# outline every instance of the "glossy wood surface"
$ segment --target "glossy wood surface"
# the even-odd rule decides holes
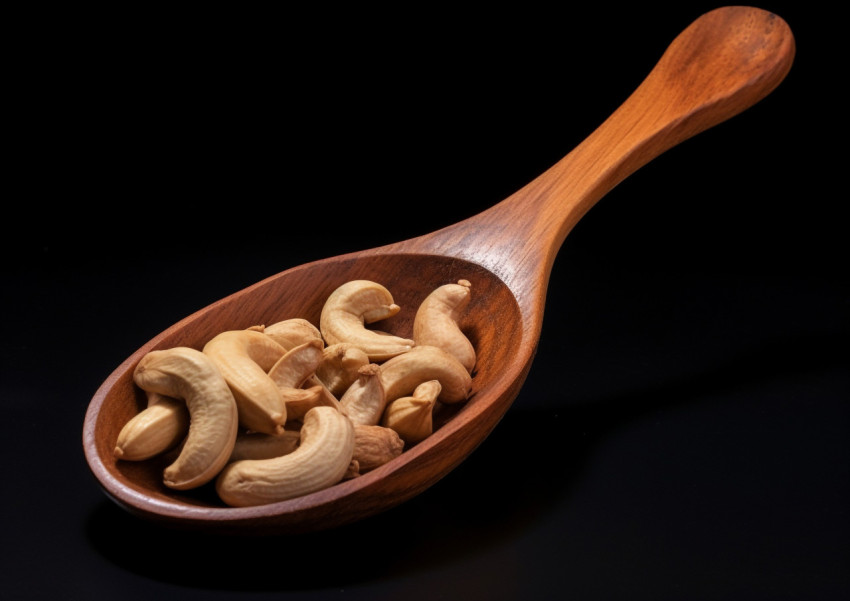
[[[536,179],[495,206],[471,218],[421,237],[307,264],[284,271],[198,311],[155,337],[124,361],[104,382],[91,401],[83,428],[83,446],[89,466],[107,496],[135,515],[178,527],[255,534],[274,534],[319,530],[362,519],[408,500],[444,477],[483,442],[514,401],[531,367],[542,325],[548,283],[553,261],[570,230],[592,206],[627,176],[677,144],[747,109],[770,93],[788,73],[794,58],[794,38],[781,17],[756,8],[735,6],[717,9],[699,18],[673,41],[650,74],[628,99],[580,145]],[[438,416],[436,433],[389,463],[365,475],[299,499],[252,508],[225,508],[209,487],[183,493],[165,488],[160,477],[168,457],[143,463],[117,462],[111,455],[120,428],[145,402],[132,382],[132,371],[139,359],[150,350],[182,345],[198,348],[218,332],[302,316],[316,324],[323,302],[334,288],[357,277],[381,282],[391,290],[402,311],[381,328],[405,336],[411,335],[413,315],[419,302],[436,286],[464,278],[472,283],[473,299],[461,325],[479,352],[470,401]]]

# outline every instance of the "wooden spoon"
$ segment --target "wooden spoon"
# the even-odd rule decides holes
[[[472,217],[432,233],[393,244],[312,262],[279,273],[225,298],[176,323],[136,351],[109,376],[95,394],[85,416],[82,445],[91,470],[108,497],[133,514],[165,524],[224,532],[253,533],[292,533],[331,528],[381,512],[424,491],[462,462],[492,431],[516,398],[532,364],[541,330],[547,286],[554,259],[569,231],[595,203],[626,177],[671,147],[745,110],[769,94],[790,71],[796,44],[788,26],[779,16],[753,7],[723,7],[704,14],[677,36],[650,73],[630,97],[581,144],[533,181],[496,205]],[[456,410],[439,414],[434,434],[376,470],[301,498],[250,508],[226,508],[210,490],[172,491],[161,483],[166,459],[141,462],[117,461],[112,454],[120,428],[146,403],[131,377],[138,360],[151,350],[183,345],[198,348],[219,332],[301,316],[317,324],[323,302],[336,287],[352,279],[367,279],[386,284],[403,310],[380,328],[410,337],[414,312],[425,295],[439,285],[467,278],[472,284],[473,298],[461,325],[478,351],[471,398]]]

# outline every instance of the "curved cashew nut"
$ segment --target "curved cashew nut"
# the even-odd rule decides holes
[[[287,430],[278,435],[270,435],[262,433],[240,431],[237,435],[234,447],[229,458],[228,463],[244,459],[267,459],[282,456],[292,452],[297,448],[300,441],[300,432],[296,430]]]
[[[352,280],[342,285],[332,292],[326,301],[321,312],[319,328],[328,346],[345,342],[350,343],[364,351],[372,361],[382,361],[408,351],[414,346],[414,341],[376,330],[367,329],[364,325],[388,318],[398,313],[400,307],[394,303],[392,295],[383,285],[367,280]]]
[[[322,340],[322,336],[318,328],[306,319],[300,318],[292,318],[277,322],[265,327],[263,332],[287,350],[288,350],[312,340]]]
[[[163,471],[163,482],[170,488],[184,490],[200,486],[214,479],[228,459],[234,446],[238,428],[238,413],[235,399],[219,368],[206,354],[188,347],[175,347],[170,349],[151,351],[141,359],[134,371],[133,380],[141,389],[185,400],[190,417],[189,430],[182,448],[176,460]]]
[[[400,397],[387,405],[380,424],[395,431],[406,444],[414,444],[423,440],[433,432],[433,411],[442,388],[439,380],[430,380],[418,385],[411,396]]]
[[[471,342],[459,327],[459,320],[463,311],[469,304],[471,297],[471,283],[467,280],[461,279],[455,284],[445,284],[432,291],[420,305],[414,318],[413,331],[413,338],[417,346],[422,345],[436,346],[452,354],[465,366],[468,371],[472,372],[476,359],[476,352]]]
[[[286,420],[286,405],[279,388],[267,373],[285,353],[285,349],[264,333],[254,330],[248,329],[222,332],[210,340],[203,348],[203,352],[217,364],[234,395],[239,413],[239,421],[246,429],[272,434],[280,433]]]
[[[323,351],[323,358],[316,370],[316,375],[335,397],[340,398],[348,388],[358,378],[358,370],[369,363],[369,357],[363,350],[350,343],[338,343],[326,347]]]
[[[354,424],[354,443],[353,460],[357,462],[357,471],[359,475],[372,470],[386,463],[401,454],[404,447],[404,442],[394,430],[380,425],[370,425]]]
[[[389,360],[381,365],[381,377],[388,402],[411,395],[418,385],[430,380],[438,380],[442,388],[437,400],[449,404],[465,401],[471,392],[472,378],[470,374],[457,358],[440,348],[432,346],[417,346],[410,351]]]
[[[358,379],[350,385],[339,401],[342,410],[354,424],[375,425],[379,422],[387,401],[387,397],[381,377],[381,367],[377,364],[371,363],[358,369]]]
[[[142,461],[160,454],[176,446],[188,433],[190,421],[189,413],[185,401],[151,391],[145,391],[147,395],[147,407],[138,413],[125,424],[119,434],[114,452],[115,458],[132,461]]]
[[[228,464],[221,472],[216,481],[216,489],[220,497],[227,505],[240,507],[260,505],[290,499],[321,490],[340,482],[348,470],[354,452],[354,427],[350,420],[338,411],[329,407],[316,407],[307,412],[304,418],[299,446],[291,453],[271,459],[241,460]]]

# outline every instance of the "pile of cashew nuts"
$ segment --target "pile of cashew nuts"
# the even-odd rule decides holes
[[[417,309],[410,340],[368,326],[400,312],[387,288],[371,280],[352,280],[335,289],[324,303],[318,327],[298,316],[271,324],[219,333],[199,350],[183,346],[148,352],[134,370],[134,382],[147,395],[147,405],[124,425],[117,439],[113,455],[121,461],[142,461],[171,452],[162,482],[174,490],[189,490],[213,482],[219,498],[230,507],[256,506],[302,496],[361,475],[383,465],[434,432],[434,410],[439,403],[456,404],[469,399],[476,351],[458,323],[470,300],[471,284],[467,279],[443,285],[430,292]]]

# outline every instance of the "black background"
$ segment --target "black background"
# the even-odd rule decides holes
[[[371,9],[356,5],[295,12],[203,8],[180,14],[163,9],[27,14],[10,23],[17,34],[7,75],[7,182],[3,239],[2,402],[4,416],[1,591],[5,599],[287,598],[440,599],[840,599],[849,594],[848,292],[843,146],[843,57],[830,33],[839,17],[819,3],[764,3],[791,24],[798,44],[794,68],[776,91],[750,110],[676,147],[619,185],[570,232],[553,269],[539,351],[525,387],[495,432],[458,469],[414,500],[364,522],[314,535],[247,540],[169,531],[131,517],[106,498],[87,468],[80,441],[85,408],[99,385],[125,357],[175,321],[230,293],[299,263],[426,234],[497,203],[566,154],[627,97],[679,31],[716,3],[615,7],[507,6],[470,11],[427,5]]]

